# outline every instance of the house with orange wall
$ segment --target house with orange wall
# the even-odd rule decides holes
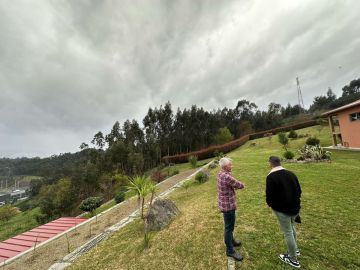
[[[333,146],[338,146],[339,144],[343,147],[350,148],[360,148],[360,100],[351,103],[324,113],[321,115],[328,118],[330,128],[332,135]],[[339,124],[339,131],[336,132],[334,122],[337,120]]]

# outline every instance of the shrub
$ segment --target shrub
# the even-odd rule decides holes
[[[189,163],[191,164],[192,168],[196,168],[197,164],[198,158],[197,156],[190,156],[188,159]]]
[[[213,160],[213,162],[211,162],[208,166],[209,169],[213,169],[217,167],[217,162],[216,164]]]
[[[185,189],[187,191],[193,183],[193,181],[187,181],[183,183],[181,187]]]
[[[118,203],[123,202],[125,199],[125,195],[126,191],[122,190],[118,192],[117,192],[114,198],[117,204]]]
[[[175,170],[170,174],[173,176],[179,174],[179,170]]]
[[[304,138],[309,137],[309,134],[298,134],[298,138]]]
[[[166,174],[161,171],[162,170],[157,169],[156,170],[152,172],[151,177],[152,180],[158,183],[162,182],[166,177]]]
[[[198,183],[202,183],[206,182],[209,178],[209,174],[208,173],[204,171],[201,171],[197,173],[195,177],[195,179]]]
[[[304,145],[300,150],[299,148],[299,152],[301,160],[311,159],[316,160],[323,160],[330,159],[331,157],[331,152],[327,151],[326,151],[318,145],[313,146],[309,145]]]
[[[283,155],[284,158],[287,159],[293,159],[295,155],[294,154],[294,153],[288,150],[289,151],[285,151]]]
[[[90,212],[92,216],[93,215],[96,208],[97,208],[101,205],[102,199],[99,197],[90,197],[84,200],[83,200],[79,208],[81,208],[79,209],[86,212]]]
[[[279,143],[283,145],[284,148],[287,152],[288,139],[285,133],[283,132],[282,132],[278,134],[278,139]]]
[[[219,151],[217,148],[214,152],[213,156],[217,159],[215,160],[220,160],[223,156],[224,158],[224,153],[223,152],[219,152]]]
[[[299,136],[298,135],[294,130],[291,130],[288,135],[288,138],[295,139]]]
[[[0,221],[7,221],[11,219],[13,217],[18,213],[20,212],[18,208],[10,205],[7,205],[0,207]]]
[[[320,144],[320,140],[315,137],[310,137],[306,140],[306,144],[308,145],[315,146]]]

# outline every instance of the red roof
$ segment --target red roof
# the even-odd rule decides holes
[[[79,224],[88,219],[85,218],[63,217],[45,224],[26,232],[6,240],[0,243],[0,263],[1,263],[29,249],[35,245],[35,243],[39,244],[62,233]]]

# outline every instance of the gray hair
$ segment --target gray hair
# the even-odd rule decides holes
[[[232,160],[230,158],[224,157],[220,159],[219,162],[220,167],[223,168],[232,162]]]

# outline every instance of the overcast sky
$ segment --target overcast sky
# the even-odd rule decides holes
[[[297,103],[296,76],[300,79],[305,107],[309,107],[315,95],[324,94],[329,86],[339,95],[343,86],[353,79],[360,77],[360,0],[270,1],[168,0],[90,1],[0,0],[0,157],[41,156],[77,151],[82,141],[89,142],[94,134],[100,130],[107,133],[116,120],[137,119],[140,123],[149,107],[159,106],[169,100],[175,109],[189,107],[193,104],[209,109],[227,106],[233,108],[240,99],[252,100],[263,110],[272,101],[285,105]]]

